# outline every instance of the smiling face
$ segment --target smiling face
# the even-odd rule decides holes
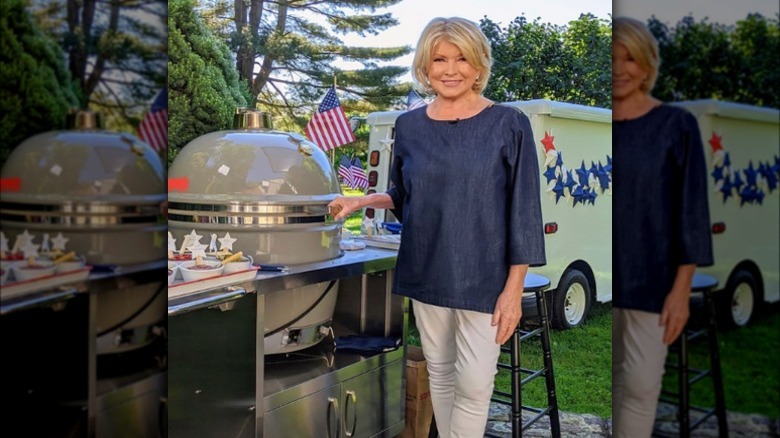
[[[428,66],[427,75],[430,85],[439,97],[446,99],[455,100],[471,94],[477,94],[474,87],[479,72],[475,67],[468,63],[458,47],[450,42],[442,40],[433,48],[431,60]]]
[[[622,44],[614,43],[612,53],[612,76],[613,100],[624,100],[646,95],[647,93],[643,88],[643,82],[649,77],[649,73],[642,68],[629,52],[627,48]]]

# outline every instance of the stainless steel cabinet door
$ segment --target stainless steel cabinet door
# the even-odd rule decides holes
[[[341,418],[342,412],[341,385],[335,385],[321,391],[278,408],[272,411],[265,413],[263,423],[263,438],[299,438],[310,437],[339,438],[341,433]]]
[[[381,368],[345,381],[341,386],[341,397],[343,405],[342,432],[343,437],[365,438],[374,436],[402,420],[404,396],[402,376],[404,369],[404,361],[395,361]]]

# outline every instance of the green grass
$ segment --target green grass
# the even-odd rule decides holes
[[[360,234],[362,223],[362,210],[359,210],[348,216],[345,222],[345,227],[354,235]],[[344,196],[361,196],[365,194],[362,190],[351,189],[346,187],[342,187],[342,192]]]
[[[778,366],[778,354],[780,347],[780,305],[769,306],[768,311],[758,316],[754,322],[746,327],[730,330],[719,330],[718,337],[725,396],[727,411],[764,415],[774,419],[780,417],[780,372]],[[714,407],[714,398],[711,379],[705,378],[691,387],[691,404],[707,407]],[[705,337],[693,343],[689,351],[689,362],[692,367],[703,369],[709,368],[709,349]],[[664,384],[668,389],[676,391],[676,372],[670,370],[665,377]],[[670,355],[671,359],[676,360],[676,355]]]
[[[570,412],[595,414],[605,418],[611,416],[611,349],[612,329],[611,308],[610,304],[595,304],[589,320],[581,327],[565,331],[552,331],[551,335],[554,370],[559,409]],[[539,378],[523,387],[523,405],[541,407],[546,406],[546,389],[543,377]],[[523,342],[521,349],[521,367],[536,369],[542,366],[542,351],[540,342],[534,338]],[[496,380],[496,388],[509,393],[510,377],[508,371],[500,370]],[[411,323],[407,342],[413,345],[420,345],[418,332]],[[500,361],[509,363],[508,355],[502,354]]]

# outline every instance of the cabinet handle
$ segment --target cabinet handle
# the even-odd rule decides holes
[[[338,413],[339,410],[338,405],[338,399],[333,397],[328,397],[328,408],[326,413],[327,419],[327,438],[337,438],[341,427],[340,423],[340,419]],[[331,418],[335,418],[335,434],[333,430]]]
[[[354,411],[351,430],[346,430],[346,424],[347,412],[349,408],[351,399],[352,405],[355,405],[357,402],[356,395],[355,391],[351,390],[346,390],[347,398],[345,402],[344,414],[345,434],[348,437],[352,437],[356,431],[357,415],[357,409],[353,409]]]

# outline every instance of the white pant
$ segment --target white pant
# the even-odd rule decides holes
[[[434,306],[412,300],[414,312],[429,375],[431,399],[439,435],[443,438],[480,438],[484,436],[500,348],[495,342],[497,327],[491,326],[492,314]]]
[[[644,438],[652,435],[659,395],[662,389],[662,381],[668,348],[663,342],[664,327],[659,325],[660,314],[634,310],[613,308],[613,438]]]

